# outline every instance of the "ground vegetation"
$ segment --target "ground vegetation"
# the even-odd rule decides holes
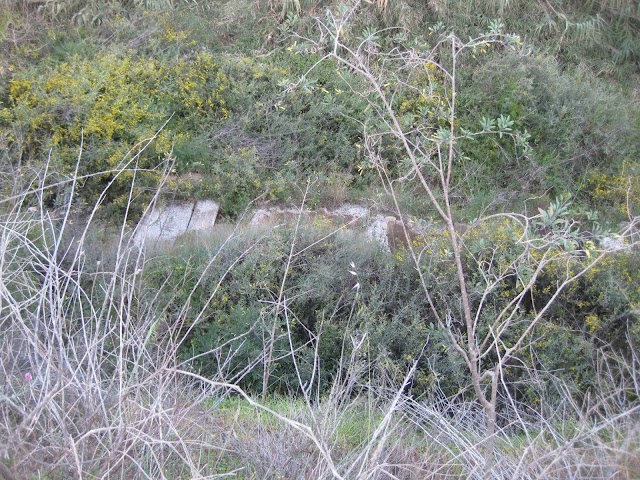
[[[124,0],[0,0],[0,379],[0,478],[423,478],[637,478],[639,474],[640,357],[639,204],[640,193],[638,81],[640,11],[633,0],[586,1],[240,0],[236,1]],[[171,248],[141,251],[131,239],[138,221],[155,203],[209,197],[221,202],[220,224],[208,238],[187,237]],[[356,230],[304,211],[356,202],[408,225],[402,245],[388,252]],[[287,204],[300,211],[278,228],[245,226],[251,207],[264,204]]]

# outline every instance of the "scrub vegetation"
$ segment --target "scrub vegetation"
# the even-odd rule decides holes
[[[0,0],[0,478],[401,478],[634,479],[640,475],[640,111],[639,107],[640,7],[632,0],[577,1],[565,0],[201,0]],[[172,247],[139,250],[131,239],[138,221],[156,202],[210,198],[221,204],[219,224],[208,236],[183,238]],[[400,220],[402,241],[389,252],[341,224],[302,211],[357,203]],[[264,204],[293,206],[301,212],[277,228],[246,225],[248,211]]]

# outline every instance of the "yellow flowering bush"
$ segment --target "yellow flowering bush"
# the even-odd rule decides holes
[[[625,217],[636,214],[638,206],[637,199],[640,198],[640,175],[633,172],[624,172],[618,175],[596,172],[594,170],[588,178],[586,186],[587,193],[593,204],[599,207],[608,206],[613,207],[617,213]]]
[[[0,135],[13,144],[21,143],[23,158],[16,158],[15,163],[40,162],[50,155],[59,174],[68,174],[74,170],[81,139],[84,143],[79,174],[85,175],[117,169],[130,151],[151,137],[170,119],[165,128],[138,159],[138,167],[151,170],[172,151],[174,143],[187,141],[194,130],[206,123],[206,119],[226,119],[230,113],[226,98],[230,83],[211,54],[206,52],[198,52],[189,57],[170,62],[147,58],[138,58],[129,53],[106,53],[93,58],[76,58],[54,66],[28,69],[17,73],[8,83],[5,94],[7,100],[0,116]],[[93,201],[113,175],[107,174],[87,183],[81,193],[89,203]],[[110,201],[128,194],[129,175],[121,175],[111,189]],[[155,175],[142,174],[142,179],[153,184]]]

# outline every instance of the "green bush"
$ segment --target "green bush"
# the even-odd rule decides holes
[[[477,168],[487,183],[483,189],[508,189],[516,191],[523,196],[550,189],[553,194],[581,190],[591,172],[621,174],[624,166],[637,163],[638,149],[638,114],[623,96],[596,79],[590,78],[584,70],[562,71],[557,64],[544,57],[513,55],[496,55],[488,62],[475,70],[462,84],[459,107],[461,125],[468,129],[477,129],[483,117],[493,118],[507,114],[515,123],[514,129],[529,132],[530,153],[525,156],[519,155],[511,138],[499,139],[489,135],[462,145],[472,164],[465,162],[463,169]],[[500,178],[499,183],[494,182],[493,178]]]
[[[318,351],[321,370],[317,379],[323,392],[339,369],[341,353],[348,355],[352,346],[351,337],[368,332],[366,355],[375,370],[379,368],[398,382],[413,361],[419,358],[428,338],[430,347],[421,359],[420,373],[415,377],[414,388],[417,395],[434,386],[435,374],[428,368],[435,358],[441,358],[439,370],[456,374],[444,382],[455,390],[463,383],[463,371],[444,345],[447,339],[431,327],[429,308],[410,262],[383,255],[375,244],[366,245],[347,237],[336,237],[330,241],[312,245],[326,230],[304,229],[296,242],[296,250],[305,250],[294,258],[285,287],[289,324],[294,347],[299,349],[299,366],[304,381],[312,377],[314,344],[310,341],[320,334]],[[296,391],[298,384],[289,352],[290,348],[283,312],[276,317],[275,302],[278,296],[289,246],[291,231],[278,229],[273,236],[258,243],[225,277],[217,293],[212,295],[217,281],[232,261],[251,244],[248,239],[236,242],[203,274],[204,259],[210,255],[204,250],[186,250],[154,261],[147,271],[147,281],[151,292],[157,291],[158,285],[167,281],[162,291],[174,293],[156,303],[167,306],[168,322],[183,322],[184,331],[196,320],[197,312],[202,311],[201,319],[193,329],[184,348],[185,355],[203,354],[192,367],[204,374],[212,374],[219,366],[217,356],[207,352],[238,336],[243,335],[225,347],[226,351],[237,351],[229,372],[238,374],[253,359],[260,357],[265,339],[270,337],[272,325],[276,322],[276,357],[281,356],[274,364],[270,390],[279,392]],[[242,377],[241,384],[253,392],[262,390],[262,369],[260,365]],[[191,299],[189,294],[202,274],[203,278]],[[350,274],[352,261],[358,277]],[[188,311],[181,313],[184,304],[190,305]]]
[[[330,171],[355,172],[359,151],[356,145],[361,140],[362,130],[357,120],[365,106],[363,101],[356,96],[350,94],[347,86],[337,73],[334,65],[323,62],[317,65],[305,78],[301,78],[320,60],[321,56],[315,54],[301,55],[285,51],[276,53],[266,60],[258,62],[245,57],[237,58],[227,65],[229,76],[235,78],[234,105],[241,112],[243,140],[255,145],[264,158],[263,162],[272,168],[290,171],[301,176],[314,172],[320,173]],[[282,92],[294,83],[299,83],[287,93]]]
[[[436,323],[408,252],[400,249],[392,255],[381,253],[377,246],[349,236],[337,236],[320,243],[315,243],[327,230],[305,227],[297,235],[295,251],[303,251],[293,258],[285,285],[288,327],[283,312],[276,307],[293,232],[287,228],[278,229],[249,249],[253,242],[249,237],[232,242],[205,272],[203,267],[212,255],[208,249],[194,248],[154,260],[147,271],[147,283],[153,295],[163,283],[163,295],[171,294],[157,303],[166,306],[167,322],[183,324],[183,332],[199,318],[183,348],[185,356],[200,355],[192,367],[206,375],[218,371],[221,356],[207,352],[229,342],[224,352],[237,352],[228,371],[238,375],[253,360],[260,357],[275,321],[276,329],[275,357],[270,390],[277,392],[295,392],[297,383],[290,354],[289,331],[304,382],[312,377],[315,340],[319,334],[318,354],[321,370],[316,378],[323,392],[340,367],[340,357],[352,349],[352,339],[368,335],[361,354],[374,374],[399,383],[415,360],[419,362],[411,386],[414,395],[428,395],[435,387],[449,395],[469,393],[467,372],[446,334]],[[631,334],[634,342],[640,341],[638,311],[640,288],[631,272],[637,263],[636,252],[612,255],[565,292],[537,327],[532,346],[535,355],[521,355],[518,363],[543,375],[552,370],[555,377],[574,385],[583,395],[591,387],[596,349],[605,347],[622,354],[629,354],[626,335]],[[519,290],[527,265],[521,263],[512,264],[521,250],[516,241],[522,233],[517,225],[505,220],[480,224],[466,232],[465,269],[469,269],[470,297],[474,309],[482,303],[478,335],[489,334],[488,326]],[[414,246],[423,251],[423,270],[428,289],[438,311],[459,317],[457,287],[444,237],[434,234],[414,240]],[[502,338],[506,345],[515,340],[570,267],[577,272],[583,259],[559,259],[547,266],[520,308],[512,327]],[[513,384],[512,394],[533,405],[540,396],[519,386],[529,373],[515,365],[504,374]],[[262,391],[262,369],[260,363],[240,379],[241,384],[253,392]],[[504,280],[483,298],[486,278],[478,273],[478,261],[487,275],[503,270]],[[217,292],[216,285],[232,262],[242,254],[242,258],[224,278]],[[196,289],[197,278],[203,277]]]
[[[640,251],[636,249],[629,251],[623,251],[610,255],[598,264],[566,292],[555,310],[554,315],[563,319],[564,324],[592,340],[597,347],[613,347],[617,352],[631,354],[632,345],[640,345],[640,280],[636,274],[640,265]]]
[[[533,2],[525,0],[444,0],[430,3],[426,8],[422,5],[411,6],[407,12],[406,2],[389,2],[399,11],[400,21],[409,23],[414,31],[425,31],[439,22],[447,32],[453,31],[461,38],[473,36],[487,30],[487,26],[494,21],[500,21],[509,32],[516,32],[547,52],[548,56],[558,61],[564,66],[587,65],[594,74],[612,76],[618,81],[631,87],[633,83],[632,77],[640,57],[640,25],[638,18],[637,2],[633,0],[588,0],[584,1],[554,0],[547,2]]]

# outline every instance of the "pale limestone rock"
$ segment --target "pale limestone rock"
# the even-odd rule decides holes
[[[215,202],[211,200],[201,200],[196,203],[191,216],[187,230],[190,231],[196,231],[208,230],[214,226],[219,210],[219,205]]]
[[[135,245],[139,247],[148,246],[171,245],[179,237],[189,232],[199,232],[212,228],[215,223],[220,206],[215,202],[210,200],[203,200],[196,202],[173,202],[165,206],[156,207],[145,215],[139,224],[133,239]]]
[[[134,237],[134,242],[138,247],[147,246],[152,246],[163,243],[167,243],[171,244],[178,237],[186,232],[193,210],[193,202],[175,202],[163,207],[155,207],[152,211],[145,215],[139,224]]]
[[[369,226],[366,231],[366,237],[380,244],[383,251],[390,251],[388,240],[388,231],[389,217],[382,215],[377,215],[371,219]]]

